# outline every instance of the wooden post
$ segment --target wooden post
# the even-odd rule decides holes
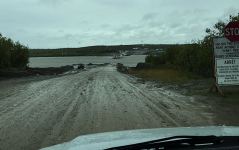
[[[219,93],[221,96],[225,96],[222,90],[218,84],[217,81],[216,72],[217,74],[216,68],[216,64],[215,60],[216,60],[215,56],[214,47],[214,40],[212,46],[213,44],[213,59],[212,63],[213,69],[213,76],[214,82],[212,86],[211,86],[209,91],[212,92],[213,92],[215,88],[215,92]]]

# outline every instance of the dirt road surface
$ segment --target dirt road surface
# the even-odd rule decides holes
[[[212,114],[208,111],[208,106],[195,100],[195,98],[181,95],[161,88],[157,88],[149,84],[138,82],[136,78],[125,75],[116,71],[115,67],[109,66],[95,68],[75,74],[41,80],[30,79],[19,79],[4,81],[0,81],[0,150],[4,150],[8,149],[15,150],[33,150],[49,146],[71,140],[78,136],[93,133],[121,130],[168,127],[197,126],[209,125],[213,124]]]

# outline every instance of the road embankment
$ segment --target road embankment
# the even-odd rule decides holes
[[[54,67],[40,68],[34,68],[28,67],[24,69],[17,69],[13,68],[5,69],[0,69],[0,80],[6,79],[17,78],[33,76],[40,75],[59,75],[72,70],[81,70],[85,68],[85,65],[83,64],[76,64],[74,65],[70,65],[58,67]]]

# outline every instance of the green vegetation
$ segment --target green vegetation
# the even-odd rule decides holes
[[[227,23],[231,21],[239,21],[239,14],[235,16],[230,16],[228,21],[224,22],[220,21],[214,25],[210,30],[210,28],[206,29],[206,31],[207,35],[203,39],[191,44],[183,45],[176,45],[169,48],[163,53],[156,55],[152,54],[147,56],[145,61],[148,63],[158,66],[159,65],[164,65],[166,64],[173,67],[183,71],[190,72],[206,77],[211,77],[213,74],[213,38],[216,37],[222,37],[224,33],[224,29]]]
[[[175,46],[167,50],[164,55],[165,62],[171,65],[176,67],[177,69],[182,70],[200,75],[207,77],[212,76],[213,71],[212,70],[213,66],[212,65],[213,60],[212,59],[212,48],[207,48],[206,46],[199,44],[194,43],[194,44],[189,45],[185,45],[181,46],[182,45]]]
[[[15,68],[24,68],[27,66],[28,62],[28,49],[27,47],[22,45],[18,42],[13,42],[11,39],[4,37],[0,34],[0,69]]]
[[[171,68],[167,66],[162,66],[158,68],[142,69],[139,70],[135,69],[131,69],[130,68],[129,73],[138,77],[143,78],[147,80],[158,80],[165,83],[183,83],[193,78],[198,78],[198,77],[194,75],[187,72],[186,72]]]

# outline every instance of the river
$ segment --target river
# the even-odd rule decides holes
[[[67,65],[78,64],[87,64],[91,63],[96,64],[110,63],[113,64],[117,63],[121,63],[127,66],[133,67],[137,65],[137,63],[142,62],[146,61],[145,60],[146,55],[133,55],[129,56],[125,56],[120,59],[112,59],[112,57],[110,56],[85,56],[67,57],[34,57],[30,58],[30,61],[29,66],[32,67],[39,67],[43,68],[48,67],[58,67]]]

